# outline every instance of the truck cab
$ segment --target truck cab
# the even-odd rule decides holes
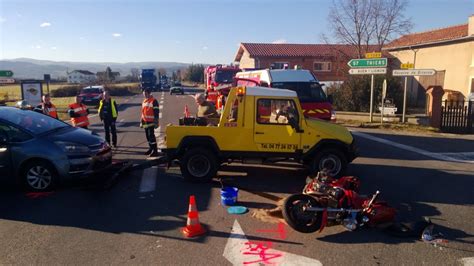
[[[282,89],[286,89],[294,91],[297,93],[299,99],[305,116],[326,120],[330,120],[335,121],[336,115],[332,105],[332,98],[327,96],[323,91],[322,86],[318,80],[309,70],[297,69],[265,69],[263,70],[257,70],[240,72],[236,74],[236,78],[252,80],[261,86]],[[237,85],[247,85],[246,81],[240,82],[238,81]]]
[[[288,160],[300,163],[315,171],[325,168],[334,176],[339,176],[344,173],[348,163],[356,157],[354,140],[350,132],[344,127],[317,119],[309,118],[305,116],[295,91],[283,89],[273,89],[261,87],[235,87],[230,90],[227,102],[221,115],[217,126],[183,126],[169,125],[166,130],[166,149],[162,149],[172,161],[178,159],[184,179],[196,181],[208,180],[214,177],[221,164],[234,161],[246,163],[269,163]]]

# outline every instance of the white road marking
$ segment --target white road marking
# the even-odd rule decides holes
[[[162,117],[162,113],[160,111],[159,116],[160,120]]]
[[[454,162],[469,163],[474,163],[474,160],[465,160],[453,158],[452,153],[438,153],[430,152],[425,150],[410,146],[402,144],[392,141],[377,137],[362,132],[352,131],[354,135],[368,139],[374,141],[385,144],[405,150],[409,151],[429,157],[437,160]]]
[[[156,181],[158,172],[158,168],[157,166],[153,166],[153,167],[145,169],[142,176],[139,191],[141,193],[145,193],[153,191],[156,189]]]
[[[162,100],[161,99],[160,104],[163,104],[164,101]]]
[[[163,105],[160,105],[159,108],[161,111],[163,109]]]
[[[467,258],[463,258],[459,260],[460,264],[466,266],[474,266],[474,257],[465,257]]]
[[[238,265],[240,266],[246,264],[244,262],[261,261],[261,257],[257,254],[243,254],[244,250],[250,251],[249,248],[248,241],[240,225],[236,219],[235,221],[232,230],[224,250],[223,256],[234,265]],[[266,253],[274,255],[275,257],[272,256],[267,256],[269,263],[277,265],[309,265],[318,266],[323,264],[318,260],[302,256],[273,249],[266,249]],[[281,256],[276,257],[277,254]]]

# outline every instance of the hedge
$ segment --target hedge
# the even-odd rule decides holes
[[[110,91],[110,96],[128,96],[141,93],[141,91],[138,84],[137,85],[123,86],[112,85],[108,85],[104,86],[104,89]],[[58,89],[51,91],[51,97],[70,97],[78,95],[83,87],[85,86],[81,85],[70,85],[66,86],[60,87]]]

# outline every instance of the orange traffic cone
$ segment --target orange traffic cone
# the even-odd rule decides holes
[[[185,105],[184,112],[184,117],[186,118],[190,117],[189,108],[188,110],[188,105]]]
[[[201,225],[199,221],[197,208],[196,206],[195,197],[194,195],[190,196],[188,215],[186,227],[182,228],[182,233],[183,231],[184,236],[189,237],[187,238],[198,236],[204,234],[206,231]]]

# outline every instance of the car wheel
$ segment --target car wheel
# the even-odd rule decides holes
[[[22,179],[23,184],[26,189],[30,191],[49,191],[55,186],[57,179],[57,175],[56,170],[51,164],[44,161],[34,161],[29,163],[23,168]]]
[[[185,152],[185,153],[181,159],[180,166],[183,177],[185,180],[195,182],[204,182],[212,180],[216,176],[218,168],[217,158],[212,152],[204,148],[193,148]]]
[[[343,153],[336,149],[324,149],[317,153],[313,159],[310,164],[310,168],[312,172],[311,175],[324,169],[328,171],[329,175],[335,178],[339,178],[345,173],[347,166],[347,160]]]

